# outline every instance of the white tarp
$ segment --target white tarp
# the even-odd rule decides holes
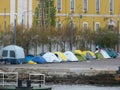
[[[45,53],[42,57],[47,61],[45,62],[61,62],[54,53],[49,52]]]
[[[78,61],[77,57],[70,51],[67,51],[65,52],[64,53],[67,58],[67,61]]]

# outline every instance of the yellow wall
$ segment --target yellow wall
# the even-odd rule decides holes
[[[96,0],[88,0],[88,12],[86,13],[83,12],[83,0],[75,0],[75,11],[73,12],[70,11],[70,0],[62,0],[62,10],[61,12],[56,12],[56,21],[60,20],[62,23],[62,25],[70,22],[72,16],[72,19],[75,25],[76,26],[82,29],[83,25],[84,22],[88,22],[88,28],[91,29],[93,28],[93,19],[94,21],[94,25],[96,22],[100,22],[101,29],[102,28],[104,27],[107,26],[107,24],[110,18],[112,18],[117,24],[118,16],[120,13],[120,0],[114,0],[114,11],[113,15],[110,16],[109,7],[109,0],[100,0],[100,14],[96,13]],[[6,20],[7,26],[11,25],[10,24],[10,0],[0,0],[0,15],[1,13],[0,18],[1,22],[0,23],[0,28],[1,26],[4,30],[4,10],[6,7],[6,15],[7,13]],[[33,14],[35,11],[35,9],[39,2],[38,0],[33,0],[32,7],[33,7],[32,10]],[[18,5],[18,0],[16,0],[16,12],[18,12],[17,9],[18,11],[17,3]],[[56,8],[57,6],[57,0],[54,0],[55,4],[54,4]],[[82,18],[78,17],[81,15],[79,14],[82,14]],[[57,11],[57,7],[56,10]],[[94,27],[95,29],[95,26]]]
[[[4,12],[6,11],[6,25],[7,27],[10,23],[10,18],[8,14],[10,11],[10,0],[0,0],[0,15],[1,13],[0,18],[0,30],[4,30],[4,22],[5,20],[4,15],[5,13]],[[6,9],[7,10],[5,10],[5,9]]]
[[[84,22],[88,22],[88,28],[92,30],[93,29],[93,25],[95,30],[95,23],[99,22],[100,23],[100,27],[103,28],[107,26],[108,25],[108,21],[111,19],[115,21],[116,25],[117,25],[118,16],[120,13],[120,0],[114,0],[114,11],[112,15],[110,14],[109,7],[109,0],[100,0],[100,13],[96,13],[96,0],[88,0],[88,9],[87,13],[84,13],[83,10],[83,0],[75,0],[75,10],[72,14],[70,11],[70,0],[62,0],[62,11],[60,12],[55,13],[57,14],[56,21],[59,20],[63,23],[61,24],[66,24],[62,22],[64,22],[68,19],[65,18],[72,17],[73,19],[73,21],[78,28],[79,26],[82,30],[83,24]],[[82,14],[82,18],[78,17],[81,15],[79,14]],[[55,4],[57,5],[57,1],[56,3],[57,0],[55,0]],[[93,24],[94,22],[94,25]]]
[[[5,8],[6,8],[6,12],[9,13],[10,9],[10,0],[0,0],[0,13],[3,13]]]

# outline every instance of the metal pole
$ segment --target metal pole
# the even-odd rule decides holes
[[[72,52],[72,47],[73,39],[72,41],[73,37],[73,22],[71,20],[70,25],[70,49]]]
[[[14,45],[16,45],[16,16],[15,14],[14,23]]]
[[[94,16],[92,21],[93,23],[93,33],[94,31]]]
[[[23,17],[24,19],[24,17],[23,13],[22,16],[22,28],[24,24]]]
[[[4,8],[4,33],[6,30],[6,8]]]

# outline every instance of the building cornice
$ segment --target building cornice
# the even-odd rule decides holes
[[[112,15],[108,14],[56,14],[56,16],[60,17],[58,16],[63,17],[61,16],[65,17],[67,16],[74,17],[81,17],[79,16],[86,17],[116,17],[120,18],[120,14],[116,14]]]

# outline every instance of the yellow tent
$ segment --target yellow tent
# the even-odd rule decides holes
[[[82,51],[80,50],[75,50],[74,53],[77,54],[82,54]]]
[[[91,51],[86,51],[89,52],[95,59],[96,57],[95,53]]]
[[[85,59],[87,58],[83,55],[81,50],[75,50],[74,52],[76,57],[77,57],[79,61],[87,60]]]
[[[57,57],[63,61],[67,61],[67,57],[61,52],[54,52],[54,53]]]
[[[83,50],[82,55],[86,56],[88,52],[93,58],[96,58],[96,56],[94,52],[90,51],[84,51]]]
[[[29,64],[36,64],[36,63],[30,60],[28,63]]]

